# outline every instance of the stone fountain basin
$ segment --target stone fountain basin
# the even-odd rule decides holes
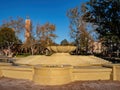
[[[57,53],[68,53],[75,50],[76,48],[76,46],[48,46],[47,49],[50,49],[48,50],[53,51]]]
[[[71,76],[72,66],[70,65],[38,65],[34,67],[34,73],[35,73],[33,77],[33,81],[36,83],[40,84],[41,85],[59,85],[66,84],[71,82]]]

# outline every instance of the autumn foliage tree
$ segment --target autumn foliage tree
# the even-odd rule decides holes
[[[83,19],[83,14],[85,14],[81,11],[85,9],[83,7],[82,10],[80,8],[76,7],[71,9],[67,12],[67,16],[69,17],[70,21],[70,35],[72,39],[74,39],[75,42],[77,46],[76,54],[78,54],[82,51],[80,50],[83,50],[87,52],[88,51],[88,47],[89,41],[93,41],[92,36],[91,38],[90,32],[88,32],[86,28],[87,24],[86,23]]]
[[[25,30],[25,22],[23,21],[25,21],[22,17],[18,17],[15,19],[11,17],[8,19],[3,21],[3,23],[1,27],[6,27],[14,29],[16,35],[18,38],[22,37],[20,36],[24,34],[23,33]]]
[[[45,25],[40,25],[38,24],[36,28],[36,30],[37,38],[39,42],[42,46],[46,47],[53,44],[54,43],[54,39],[57,37],[55,33],[54,35],[55,29],[55,25],[48,23],[43,24]]]
[[[54,24],[48,23],[43,24],[45,25],[39,25],[39,23],[36,27],[36,28],[37,29],[33,28],[33,25],[31,21],[30,20],[31,24],[30,22],[31,25],[29,26],[28,24],[28,28],[30,29],[29,31],[28,29],[28,34],[26,35],[30,36],[26,38],[28,39],[24,40],[23,37],[24,37],[26,32],[24,31],[27,31],[26,29],[27,29],[25,24],[25,20],[24,19],[20,17],[14,18],[12,18],[12,17],[8,19],[3,21],[3,22],[0,28],[10,28],[15,31],[14,32],[13,34],[15,34],[15,36],[23,41],[24,42],[20,43],[19,44],[21,48],[18,48],[22,50],[21,52],[33,54],[32,55],[36,54],[34,53],[37,52],[37,54],[38,54],[44,51],[44,50],[48,45],[52,45],[55,44],[54,39],[57,37],[55,33],[53,32],[55,32],[55,28],[56,28]]]

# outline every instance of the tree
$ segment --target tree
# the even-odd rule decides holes
[[[24,35],[25,25],[24,19],[20,17],[18,17],[15,19],[14,20],[11,16],[8,20],[4,20],[2,26],[0,27],[6,27],[14,29],[14,31],[16,35],[16,36],[20,37],[20,35]]]
[[[98,32],[100,36],[98,37],[104,39],[105,41],[108,40],[106,41],[110,40],[115,41],[117,40],[117,42],[120,41],[120,27],[119,29],[120,21],[120,0],[91,0],[86,4],[85,8],[86,7],[85,13],[84,16],[83,15],[85,21],[92,23],[95,25],[97,25],[96,31]]]
[[[61,41],[60,45],[67,46],[65,45],[69,45],[69,42],[65,39]]]
[[[84,8],[81,9],[77,7],[72,9],[70,9],[67,13],[68,18],[69,16],[70,22],[70,35],[73,40],[74,38],[75,44],[76,42],[77,48],[76,53],[79,54],[81,50],[85,50],[87,52],[88,51],[88,47],[89,41],[93,41],[92,36],[91,38],[90,32],[88,32],[86,28],[87,26],[86,22],[83,20],[83,16],[84,12],[83,14]]]
[[[20,40],[16,37],[15,32],[13,29],[6,27],[2,27],[4,28],[0,28],[0,46],[1,48],[0,49],[2,50],[5,49],[10,51],[8,52],[10,52],[12,48],[14,44],[20,43]],[[10,54],[12,53],[8,53]]]
[[[91,0],[88,2],[87,3],[85,7],[86,9],[84,13],[83,17],[86,22],[88,22],[92,23],[97,26],[96,29],[96,30],[99,34],[99,39],[102,40],[102,43],[104,47],[107,47],[107,51],[112,54],[113,50],[117,47],[116,52],[118,51],[119,53],[120,47],[119,49],[120,43],[120,25],[119,27],[120,23],[120,0]]]
[[[18,43],[20,40],[16,37],[15,32],[14,30],[10,28],[4,27],[5,28],[0,28],[0,43],[2,43],[5,47],[7,42],[11,42]]]
[[[36,30],[37,37],[39,41],[40,44],[44,47],[51,45],[54,43],[54,39],[57,37],[55,33],[54,35],[55,27],[55,25],[48,23],[45,24],[40,26],[39,24],[37,25]]]

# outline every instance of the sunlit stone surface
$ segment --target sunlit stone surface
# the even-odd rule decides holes
[[[75,50],[77,48],[74,46],[51,46],[47,47],[48,49],[57,53],[68,53]]]
[[[47,48],[50,50],[53,50],[54,52],[58,52],[50,56],[38,55],[30,56],[23,58],[17,60],[16,63],[19,64],[35,65],[44,64],[53,64],[62,65],[60,64],[69,65],[84,65],[96,64],[98,65],[111,63],[103,59],[101,59],[97,57],[90,55],[92,56],[82,56],[70,55],[68,52],[75,50],[76,47],[72,46],[52,46]]]

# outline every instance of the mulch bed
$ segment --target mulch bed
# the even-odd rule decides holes
[[[48,86],[38,85],[28,80],[17,79],[7,78],[0,78],[0,90],[120,90],[120,81],[106,81],[108,80],[104,81],[99,81],[101,80],[97,81],[78,81],[70,83],[65,85],[53,86]]]

